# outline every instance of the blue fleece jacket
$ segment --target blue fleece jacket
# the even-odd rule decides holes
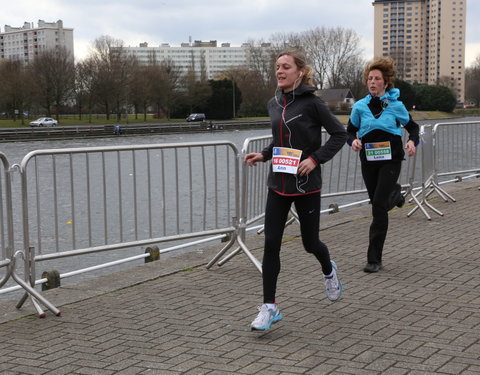
[[[368,105],[373,97],[369,94],[365,97],[354,104],[350,118],[350,123],[358,129],[358,137],[361,138],[373,130],[381,130],[396,135],[402,136],[402,128],[396,124],[400,123],[404,127],[409,121],[409,114],[404,105],[398,98],[400,96],[400,92],[397,88],[392,88],[385,93],[380,99],[383,103],[383,110],[377,119],[371,112]]]

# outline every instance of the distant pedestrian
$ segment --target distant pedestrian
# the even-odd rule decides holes
[[[122,130],[120,124],[119,126],[118,124],[114,126],[114,134],[116,135],[120,135],[122,134]]]
[[[331,261],[328,248],[319,238],[321,186],[322,182],[320,165],[332,159],[345,143],[347,138],[345,127],[329,110],[325,103],[313,93],[316,89],[312,83],[313,69],[307,65],[303,56],[294,50],[280,53],[276,61],[276,76],[278,88],[275,97],[268,102],[268,109],[272,126],[273,142],[261,152],[246,154],[245,163],[253,167],[257,162],[272,160],[272,166],[268,178],[268,193],[265,214],[265,244],[262,268],[263,290],[263,305],[259,306],[259,314],[251,324],[251,330],[265,330],[283,318],[276,302],[277,281],[280,270],[280,249],[285,226],[292,203],[294,203],[298,215],[303,244],[306,251],[313,254],[320,263],[324,277],[326,296],[333,301],[339,299],[344,288],[338,278],[336,264]],[[322,146],[322,128],[326,130],[331,137]]]
[[[348,135],[348,143],[355,152],[360,151],[360,155],[362,174],[368,193],[372,207],[372,221],[369,232],[369,242],[367,254],[367,263],[364,268],[364,272],[373,273],[382,269],[382,255],[388,228],[388,211],[397,206],[403,206],[405,199],[401,193],[401,187],[397,182],[400,175],[402,161],[405,155],[404,147],[409,157],[415,155],[419,139],[419,126],[411,118],[403,103],[399,101],[400,91],[392,86],[395,70],[393,59],[379,59],[368,64],[364,71],[364,80],[367,86],[369,94],[354,104],[347,129]],[[409,132],[409,138],[405,145],[402,144],[402,126]]]

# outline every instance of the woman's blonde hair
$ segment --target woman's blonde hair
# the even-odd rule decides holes
[[[297,50],[285,50],[277,55],[276,61],[282,56],[291,56],[294,60],[294,62],[298,69],[303,73],[301,82],[306,84],[310,86],[314,86],[313,77],[314,73],[312,67],[307,64],[305,56],[301,51]]]
[[[393,59],[389,58],[380,58],[369,63],[365,68],[363,76],[365,84],[367,82],[369,73],[373,70],[379,70],[382,74],[384,80],[387,86],[386,89],[387,91],[394,87],[394,77],[396,72],[395,63]]]

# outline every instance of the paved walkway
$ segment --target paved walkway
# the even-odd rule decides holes
[[[341,300],[331,304],[324,296],[322,279],[318,264],[302,248],[297,225],[288,226],[282,254],[282,267],[278,288],[278,301],[285,318],[265,333],[251,332],[249,326],[261,301],[261,275],[242,253],[223,266],[206,271],[204,264],[217,250],[210,249],[173,259],[167,259],[119,273],[46,292],[47,298],[62,309],[62,317],[56,317],[49,313],[45,319],[38,319],[30,303],[15,312],[15,303],[0,303],[0,374],[166,374],[207,374],[211,375],[240,374],[278,375],[283,374],[348,374],[361,375],[480,374],[480,192],[477,181],[446,186],[458,202],[444,202],[436,197],[431,202],[446,215],[441,217],[433,213],[429,222],[420,211],[407,219],[408,206],[392,212],[384,259],[385,270],[377,274],[365,274],[362,270],[365,261],[368,227],[370,222],[368,206],[322,218],[321,238],[328,244],[339,268],[346,292]],[[262,236],[255,236],[247,241],[256,256],[261,258]]]

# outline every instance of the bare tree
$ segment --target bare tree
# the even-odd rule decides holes
[[[351,58],[348,64],[347,64],[343,73],[340,85],[338,88],[348,88],[356,100],[360,99],[367,94],[367,90],[363,78],[363,73],[365,64],[365,60],[360,56],[356,56]]]
[[[121,116],[122,106],[127,106],[127,98],[128,92],[127,88],[128,80],[128,74],[132,61],[124,52],[123,45],[123,41],[107,36],[102,36],[94,41],[94,48],[91,57],[94,62],[94,89],[97,96],[104,107],[108,119],[110,118],[110,114],[113,110],[117,116],[118,121]]]
[[[352,30],[338,27],[329,30],[328,37],[328,55],[327,70],[328,84],[329,88],[336,88],[341,86],[342,78],[344,76],[347,66],[362,53],[359,48],[360,40],[358,35]]]
[[[149,101],[147,66],[140,64],[138,60],[135,57],[132,62],[129,74],[128,85],[128,93],[129,103],[132,104],[136,120],[138,117],[138,113],[143,113],[143,120],[146,121]]]
[[[181,86],[181,68],[174,63],[172,59],[165,59],[160,64],[161,77],[161,81],[163,84],[163,101],[162,105],[164,109],[166,115],[169,120],[170,118],[170,114],[175,104],[176,99],[179,97],[179,90]]]
[[[466,69],[466,74],[465,72],[466,77],[465,82],[466,82],[465,89],[465,95],[466,101],[473,102],[476,106],[480,106],[480,55],[479,55],[472,66]]]
[[[87,107],[89,123],[92,121],[92,114],[95,103],[94,81],[95,79],[95,63],[92,58],[88,58],[83,61],[76,64],[75,85],[75,97],[77,110],[79,115],[79,119],[81,119],[84,106]]]
[[[45,108],[47,116],[52,116],[52,108],[54,108],[57,120],[61,109],[72,96],[74,89],[75,66],[72,55],[64,48],[56,48],[44,51],[35,58],[31,66],[32,80],[41,105]]]
[[[261,41],[257,42],[249,41],[249,53],[250,59],[248,66],[250,70],[260,72],[262,77],[267,78],[262,81],[267,82],[267,86],[274,87],[275,76],[274,71],[274,60],[280,51],[287,49],[296,49],[304,52],[308,61],[314,70],[314,82],[321,88],[338,88],[342,87],[351,80],[352,71],[351,66],[358,67],[359,62],[364,61],[360,58],[362,51],[359,46],[360,38],[353,30],[341,28],[330,28],[321,27],[298,33],[276,33],[269,40],[269,49],[263,48],[267,43]],[[350,78],[346,78],[349,74]]]
[[[270,43],[264,42],[262,39],[257,42],[250,40],[246,43],[247,47],[247,68],[249,71],[256,72],[256,76],[258,80],[257,85],[262,88],[272,88],[272,92],[276,86],[275,74],[274,67],[276,52]]]
[[[200,112],[205,111],[206,104],[212,93],[211,87],[207,79],[206,58],[204,53],[201,54],[200,59],[200,73],[199,77],[195,72],[195,57],[192,50],[190,65],[186,73],[183,75],[181,80],[184,91],[183,98],[185,103],[188,107],[190,113],[195,112]]]
[[[320,89],[324,88],[328,81],[329,50],[329,45],[328,29],[322,27],[308,30],[302,34],[303,43],[307,55],[311,61],[311,65],[315,72],[315,81]]]
[[[181,86],[181,69],[170,59],[162,60],[160,63],[148,64],[147,71],[149,86],[149,95],[151,100],[151,104],[155,106],[157,117],[161,117],[165,116],[170,119],[170,113],[174,106],[175,102],[180,96],[179,90]]]
[[[6,113],[12,117],[15,122],[18,116],[24,125],[24,110],[28,107],[29,97],[29,79],[25,67],[20,61],[7,60],[0,63],[0,82],[3,82],[0,86],[0,106],[6,110]]]

